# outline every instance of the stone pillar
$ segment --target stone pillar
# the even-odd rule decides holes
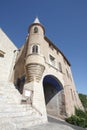
[[[65,118],[66,116],[66,108],[65,104],[66,106],[65,101],[65,94],[63,89],[61,92],[61,98],[60,111],[60,115],[64,116]]]

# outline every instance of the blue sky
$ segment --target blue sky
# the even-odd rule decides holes
[[[78,92],[82,93],[87,94],[87,0],[0,0],[0,26],[15,44],[19,49],[22,46],[25,41],[26,36],[29,25],[33,22],[37,15],[40,21],[44,26],[46,31],[46,36],[59,48],[63,52],[70,62],[72,66],[72,71],[76,86]]]

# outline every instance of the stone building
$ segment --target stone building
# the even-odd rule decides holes
[[[0,78],[0,86],[4,81],[6,84],[10,83],[14,84],[15,93],[13,92],[14,97],[15,101],[12,101],[22,105],[31,105],[32,109],[34,109],[40,114],[42,122],[48,121],[47,120],[47,114],[48,114],[55,117],[61,117],[63,118],[72,115],[75,111],[75,107],[78,108],[83,109],[83,107],[78,96],[75,86],[71,70],[71,64],[59,48],[54,45],[46,36],[45,33],[45,29],[41,23],[39,21],[37,17],[34,22],[30,25],[28,30],[28,34],[26,38],[25,44],[19,49],[11,42],[4,32],[0,29],[0,73],[1,71]],[[4,87],[3,92],[6,86],[5,84]],[[8,93],[10,94],[9,90]]]

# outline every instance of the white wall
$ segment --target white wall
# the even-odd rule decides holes
[[[0,57],[0,81],[8,81],[11,73],[13,61],[14,61],[14,50],[17,50],[17,48],[13,43],[7,36],[3,31],[4,30],[0,29],[0,50],[4,52],[5,52],[4,57]]]

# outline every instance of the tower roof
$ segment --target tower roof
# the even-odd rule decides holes
[[[37,16],[34,21],[29,27],[28,32],[30,32],[30,28],[35,25],[37,25],[41,27],[43,30],[45,35],[45,31],[44,27],[40,22]]]
[[[39,23],[40,25],[40,22],[37,16],[34,21],[34,23]]]

